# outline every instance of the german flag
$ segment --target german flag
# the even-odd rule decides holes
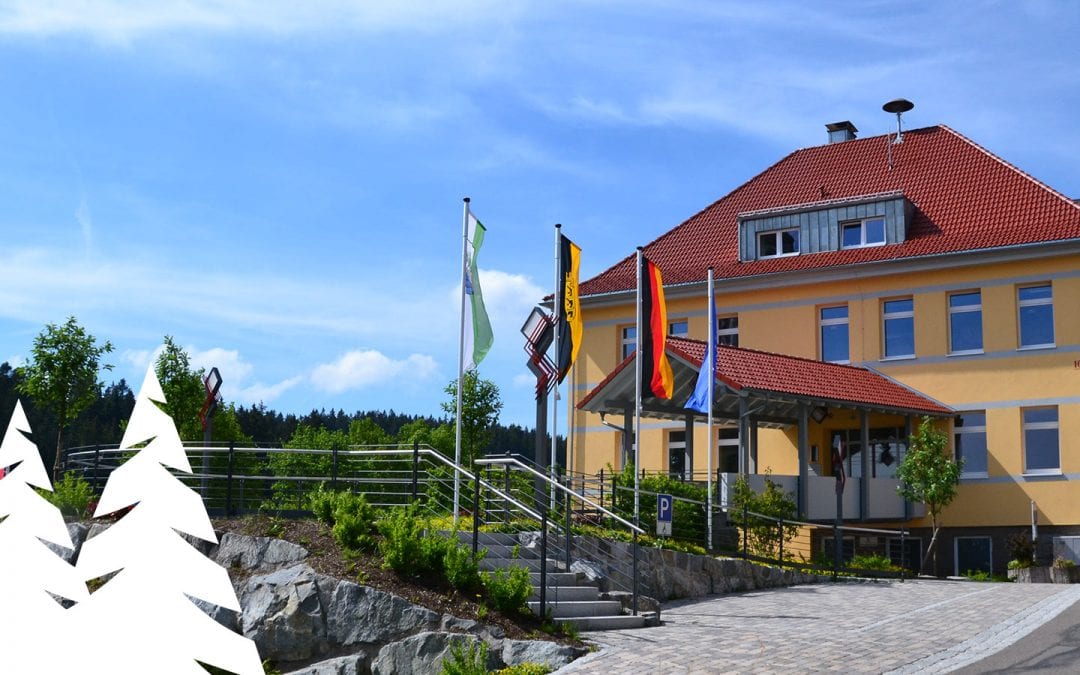
[[[643,391],[657,398],[670,399],[673,392],[673,373],[665,351],[665,343],[667,331],[667,315],[660,269],[641,254],[640,284],[641,306],[641,329],[639,354],[642,359],[642,377]]]
[[[558,357],[559,383],[563,381],[576,359],[582,343],[583,323],[580,308],[578,287],[580,262],[580,248],[565,236],[559,234],[560,246],[559,255],[557,301],[559,309],[559,353]]]

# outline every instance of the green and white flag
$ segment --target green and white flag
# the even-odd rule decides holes
[[[486,355],[493,343],[493,331],[484,304],[478,273],[477,257],[483,242],[486,229],[478,219],[470,212],[468,216],[468,227],[466,253],[466,263],[464,267],[464,292],[468,297],[465,307],[464,353],[467,360],[465,370],[473,370]]]

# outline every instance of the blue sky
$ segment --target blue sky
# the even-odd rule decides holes
[[[220,367],[227,400],[302,414],[314,408],[385,409],[437,415],[445,384],[456,376],[462,196],[489,229],[479,267],[497,339],[480,372],[501,386],[505,421],[533,425],[533,398],[518,329],[531,307],[552,285],[554,223],[582,247],[582,277],[593,276],[797,148],[825,142],[824,123],[851,119],[865,137],[895,129],[881,103],[900,96],[915,102],[907,127],[945,123],[1069,196],[1080,197],[1079,52],[1080,5],[1070,2],[530,2],[472,0],[387,2],[159,0],[148,4],[109,0],[0,0],[0,360],[20,364],[43,325],[74,315],[95,335],[116,345],[106,382],[123,377],[135,387],[164,335],[171,334],[202,365]]]

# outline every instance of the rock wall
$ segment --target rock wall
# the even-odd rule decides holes
[[[455,645],[487,644],[488,664],[491,669],[528,662],[542,663],[555,670],[584,654],[585,650],[546,641],[507,640],[500,628],[419,607],[398,596],[369,587],[319,574],[303,561],[310,555],[303,547],[278,539],[225,533],[217,546],[189,538],[194,546],[230,571],[241,606],[240,614],[200,601],[195,602],[215,620],[255,641],[262,659],[269,659],[291,675],[352,675],[439,672],[441,662]],[[75,552],[67,551],[69,560],[76,560],[81,543],[107,526],[72,523],[67,526],[77,547]]]
[[[736,558],[719,558],[650,547],[638,546],[638,569],[641,581],[640,594],[660,601],[701,597],[708,595],[821,582],[829,577],[755,564]],[[632,577],[633,555],[632,544],[584,536],[574,538],[575,561],[572,568],[585,573],[601,582],[602,590],[613,591],[619,586],[626,586]]]

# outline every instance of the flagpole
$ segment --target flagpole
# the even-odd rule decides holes
[[[460,472],[462,445],[462,403],[463,393],[465,327],[466,279],[467,272],[468,220],[470,209],[470,197],[464,197],[463,220],[460,319],[459,342],[459,362],[456,397],[455,463],[454,480],[453,513],[453,524],[456,530],[459,519],[460,493]]]
[[[633,444],[634,448],[634,524],[640,526],[640,426],[642,387],[642,342],[642,279],[641,272],[643,252],[641,247],[637,247],[636,268],[637,290],[636,296],[635,373],[635,412]]]
[[[713,550],[713,454],[715,441],[713,427],[713,417],[715,378],[715,373],[717,357],[715,303],[713,268],[709,267],[707,275],[707,290],[708,294],[707,309],[707,320],[711,323],[707,332],[709,343],[706,349],[706,354],[712,357],[709,364],[707,428],[708,428],[707,461],[707,534],[708,550]]]
[[[555,291],[553,299],[554,319],[554,332],[553,339],[556,368],[552,408],[551,446],[549,458],[548,473],[550,479],[555,480],[555,465],[557,454],[557,427],[561,365],[561,340],[560,321],[563,309],[559,301],[561,296],[559,289],[560,282],[561,224],[555,224],[555,250],[554,287]],[[555,505],[555,490],[554,485],[549,485],[549,508],[554,511]]]

